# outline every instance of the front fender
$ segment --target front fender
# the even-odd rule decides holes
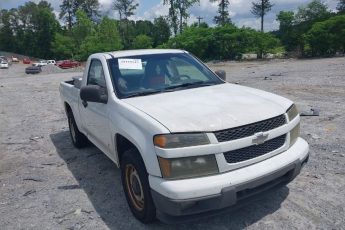
[[[115,108],[110,111],[117,111],[116,116],[115,114],[109,117],[113,126],[112,130],[115,132],[111,134],[115,137],[118,133],[129,140],[132,144],[136,146],[141,155],[145,165],[148,173],[152,175],[161,177],[161,173],[157,157],[153,143],[153,136],[157,134],[164,133],[170,133],[164,126],[154,119],[148,115],[129,105],[123,102],[117,103],[112,103],[113,108]],[[119,159],[118,154],[116,150],[116,141],[114,137],[113,146],[115,150],[115,159],[119,165]]]

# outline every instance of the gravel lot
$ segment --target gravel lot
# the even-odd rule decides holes
[[[134,219],[127,206],[120,182],[120,172],[112,162],[96,148],[91,146],[80,151],[73,147],[69,137],[67,122],[58,92],[59,82],[80,74],[79,72],[51,74],[45,71],[37,75],[24,75],[24,64],[13,64],[9,70],[0,70],[0,229],[190,229],[345,229],[345,138],[343,134],[345,127],[344,115],[345,109],[345,58],[311,60],[285,60],[265,62],[223,63],[209,64],[214,69],[226,69],[228,76],[228,81],[265,90],[285,96],[295,101],[301,111],[309,111],[312,107],[320,109],[320,117],[302,117],[302,135],[310,144],[310,161],[296,180],[284,187],[269,193],[250,205],[229,213],[192,223],[176,225],[167,225],[157,222],[146,226]]]

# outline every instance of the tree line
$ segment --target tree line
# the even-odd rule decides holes
[[[339,52],[343,54],[345,53],[345,4],[345,0],[339,0],[337,8],[338,12],[334,13],[328,8],[326,4],[319,0],[314,0],[305,6],[300,6],[296,12],[290,11],[282,11],[278,13],[277,20],[280,24],[279,30],[274,32],[281,41],[285,48],[289,52],[295,52],[300,56],[305,56],[309,57],[314,56],[331,56]]]
[[[256,53],[260,56],[269,53],[282,53],[286,52],[299,56],[331,56],[338,52],[344,53],[345,49],[344,37],[345,33],[345,0],[339,0],[336,13],[331,11],[321,0],[312,0],[309,4],[299,7],[294,11],[282,11],[277,14],[277,20],[280,24],[279,30],[266,33],[264,31],[264,19],[268,12],[275,6],[268,0],[257,0],[252,3],[251,13],[256,17],[261,19],[261,31],[245,27],[239,28],[233,24],[229,14],[230,5],[229,0],[209,0],[218,3],[218,11],[214,19],[215,26],[210,27],[207,23],[201,22],[188,25],[187,21],[190,16],[189,9],[200,1],[198,0],[164,0],[161,2],[169,8],[168,15],[156,18],[152,21],[146,20],[135,21],[130,19],[136,12],[138,5],[136,0],[113,0],[112,9],[118,13],[119,19],[113,19],[101,14],[99,0],[62,0],[60,7],[60,14],[56,17],[52,7],[47,1],[42,0],[38,3],[30,1],[19,7],[8,10],[2,9],[0,13],[0,50],[18,53],[30,56],[48,59],[48,58],[85,60],[90,53],[130,49],[153,48],[178,48],[188,50],[204,60],[213,59],[237,59],[244,53]],[[58,20],[64,21],[63,26]]]

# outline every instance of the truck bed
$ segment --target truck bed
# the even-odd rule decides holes
[[[72,77],[72,80],[67,81],[63,82],[70,85],[72,85],[77,88],[80,89],[81,85],[82,77],[78,76],[74,77]]]
[[[75,120],[79,128],[81,126],[80,122],[81,120],[79,112],[79,109],[80,89],[81,82],[79,82],[79,77],[73,77],[73,80],[65,81],[60,83],[60,96],[65,107],[65,103],[67,103],[70,107],[72,109]]]

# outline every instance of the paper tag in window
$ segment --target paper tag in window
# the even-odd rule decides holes
[[[118,61],[119,69],[123,69],[138,70],[142,70],[142,63],[141,59],[118,59]]]

